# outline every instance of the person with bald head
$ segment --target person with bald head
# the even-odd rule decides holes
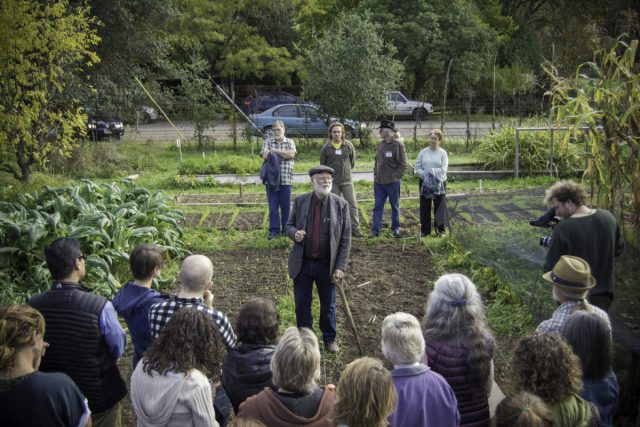
[[[233,349],[237,343],[237,339],[230,322],[225,314],[213,308],[213,295],[210,290],[212,286],[213,266],[211,260],[203,255],[191,255],[184,260],[178,277],[181,284],[180,292],[168,300],[152,305],[149,315],[149,321],[153,336],[157,337],[164,326],[175,312],[184,307],[193,306],[202,311],[210,317],[222,335],[223,341],[227,349]]]

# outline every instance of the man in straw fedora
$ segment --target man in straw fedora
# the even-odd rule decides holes
[[[578,310],[592,312],[605,320],[610,330],[611,326],[607,313],[603,310],[588,303],[587,299],[588,291],[596,285],[596,281],[592,275],[589,265],[585,260],[575,256],[563,255],[554,266],[552,271],[545,273],[542,277],[552,284],[553,299],[560,304],[553,314],[551,318],[540,323],[537,330],[543,332],[559,332],[568,316]]]

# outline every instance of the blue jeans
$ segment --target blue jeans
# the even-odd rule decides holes
[[[374,182],[374,203],[372,227],[372,232],[376,234],[380,232],[384,207],[387,197],[388,197],[391,208],[391,229],[394,230],[400,228],[400,210],[399,206],[401,183],[401,179],[399,181],[385,185]]]
[[[268,186],[266,187],[269,210],[269,234],[273,235],[284,234],[286,225],[289,216],[291,203],[291,185],[281,185],[278,191],[270,190]]]
[[[231,403],[227,395],[225,390],[222,385],[217,385],[219,386],[215,389],[214,404],[214,411],[215,409],[216,420],[221,427],[225,427],[228,423],[230,418],[231,412]]]
[[[317,287],[320,304],[320,315],[319,324],[323,341],[327,343],[336,341],[336,289],[335,284],[331,282],[330,274],[329,270],[330,266],[328,261],[304,259],[302,265],[300,272],[294,280],[294,290],[295,310],[297,327],[302,327],[313,328],[313,319],[311,309],[313,294],[313,284],[315,281]]]

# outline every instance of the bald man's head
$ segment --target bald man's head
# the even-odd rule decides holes
[[[203,255],[192,255],[184,259],[180,273],[180,280],[184,289],[191,292],[195,292],[204,291],[212,281],[213,267],[211,260],[207,257]]]

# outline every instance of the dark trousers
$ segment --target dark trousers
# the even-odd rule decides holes
[[[433,199],[429,199],[421,196],[419,201],[420,203],[420,212],[421,234],[424,235],[430,235],[432,228],[431,208],[433,200],[434,221],[438,232],[443,233],[445,230],[446,222],[441,220],[446,217],[443,212],[439,212],[439,209],[446,209],[446,204],[442,205],[446,195],[442,194],[443,195],[437,196]],[[422,192],[422,179],[419,182],[419,192]]]
[[[287,221],[289,216],[291,203],[291,190],[292,186],[288,185],[280,185],[278,191],[271,190],[267,185],[266,189],[269,209],[269,234],[272,235],[284,234]]]
[[[297,327],[302,327],[313,328],[313,319],[311,309],[313,294],[313,283],[315,282],[317,288],[320,304],[320,315],[319,324],[322,335],[323,342],[334,342],[336,338],[336,289],[335,284],[331,281],[329,269],[330,268],[329,261],[316,260],[304,258],[300,272],[294,280],[294,290],[295,310]]]
[[[214,404],[214,408],[216,419],[220,427],[226,427],[230,419],[232,405],[225,390],[222,385],[217,385],[219,386],[215,389]]]

